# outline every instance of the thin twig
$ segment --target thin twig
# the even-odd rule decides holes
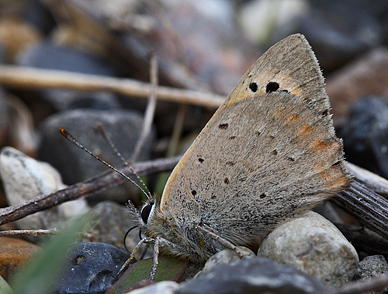
[[[31,214],[51,208],[68,201],[88,197],[96,193],[118,185],[124,182],[124,178],[115,172],[111,171],[107,171],[90,179],[89,179],[48,195],[38,197],[18,205],[0,209],[0,225],[8,223],[25,217]],[[162,159],[134,164],[133,168],[139,176],[170,170],[176,165],[180,158],[181,157],[173,157],[175,158]],[[118,169],[129,176],[133,176],[128,167]]]
[[[383,274],[383,275],[373,278],[370,279],[364,282],[354,282],[347,284],[340,288],[336,289],[331,292],[328,293],[332,294],[357,294],[368,293],[371,291],[380,291],[384,289],[384,288],[388,286],[388,274]]]
[[[158,64],[156,56],[154,53],[151,53],[150,60],[150,78],[152,86],[144,119],[142,131],[140,136],[136,144],[134,152],[132,157],[132,161],[136,161],[138,158],[147,138],[150,134],[154,117],[156,106],[157,98],[158,76]]]
[[[53,229],[49,229],[43,230],[45,229],[29,230],[14,230],[0,231],[0,237],[4,237],[6,236],[10,237],[19,236],[34,236],[47,235],[51,235],[56,234],[60,232],[58,229],[54,228]]]
[[[186,117],[188,107],[186,106],[188,105],[181,105],[179,108],[177,116],[175,120],[173,131],[170,142],[168,148],[167,155],[168,157],[176,155],[178,150],[178,146],[183,132],[184,121]]]
[[[129,79],[106,77],[87,74],[64,72],[66,71],[40,69],[23,67],[0,65],[0,84],[6,86],[14,88],[35,89],[61,88],[82,91],[111,91],[125,96],[132,97],[148,98],[152,90],[151,84]],[[203,107],[218,108],[223,102],[225,97],[209,93],[186,90],[160,86],[158,89],[158,100],[187,104],[205,106]]]

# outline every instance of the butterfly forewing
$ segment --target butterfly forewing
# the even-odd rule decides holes
[[[190,230],[199,224],[203,224],[222,237],[239,245],[244,245],[262,232],[273,229],[277,225],[306,211],[322,200],[347,187],[351,180],[346,171],[343,160],[342,143],[335,135],[329,111],[330,104],[324,88],[323,78],[314,54],[304,37],[300,35],[293,35],[270,48],[249,70],[205,127],[174,170],[167,184],[161,200],[160,210],[178,225]]]

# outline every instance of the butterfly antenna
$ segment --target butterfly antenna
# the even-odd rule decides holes
[[[136,225],[127,230],[126,234],[125,232],[124,241],[123,239],[124,248],[128,251],[129,251],[126,245],[126,239],[131,231],[136,228],[138,228],[138,225]]]
[[[71,134],[61,127],[59,130],[62,135],[68,140],[77,146],[102,163],[106,166],[122,176],[133,184],[141,190],[145,195],[148,199],[149,201],[153,201],[151,197],[145,192],[143,188],[139,185],[132,179],[122,172],[113,166],[96,155],[77,141]]]
[[[122,155],[116,147],[113,142],[110,138],[106,133],[104,129],[101,124],[98,123],[97,126],[98,131],[99,131],[102,136],[108,143],[114,151],[124,164],[127,168],[128,167],[133,174],[142,185],[142,186],[147,193],[148,196],[147,197],[148,199],[152,199],[152,195],[147,186],[133,168],[128,162]]]

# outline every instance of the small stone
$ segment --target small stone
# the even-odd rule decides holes
[[[133,223],[130,217],[128,217],[128,209],[123,205],[110,201],[104,201],[99,203],[89,211],[93,214],[93,219],[88,227],[85,235],[92,237],[88,239],[83,239],[83,241],[88,241],[109,243],[123,248],[125,232],[133,227]],[[134,248],[140,240],[139,237],[139,229],[132,229],[126,239],[127,248]],[[147,253],[148,253],[147,257],[152,257],[152,250],[148,250]]]
[[[142,288],[134,290],[129,293],[133,294],[173,294],[178,293],[179,285],[178,283],[171,281],[162,281],[152,285]]]
[[[19,239],[12,238],[8,237],[0,237],[0,274],[5,280],[9,281],[12,276],[17,272],[20,267],[40,250],[41,248],[29,242]]]
[[[358,281],[363,282],[375,277],[385,274],[388,270],[388,264],[384,256],[380,255],[376,255],[372,256],[368,256],[363,259],[359,264],[355,275],[353,279]],[[383,294],[388,292],[388,287],[383,290],[385,291],[375,292],[366,292],[363,294]]]
[[[339,129],[339,136],[344,139],[344,147],[347,160],[380,175],[385,178],[388,178],[388,136],[386,135],[388,132],[388,102],[379,97],[374,96],[370,96],[354,104],[348,118]]]
[[[119,271],[124,262],[130,257],[131,253],[123,249],[113,245],[99,242],[91,242],[87,243],[81,243],[73,246],[68,250],[60,280],[55,286],[55,293],[65,294],[66,293],[104,293],[115,283]]]
[[[9,205],[16,205],[40,196],[46,195],[67,187],[62,182],[60,174],[52,166],[45,162],[40,162],[11,147],[4,147],[1,152],[0,157],[0,172]],[[17,225],[22,229],[48,229],[58,227],[71,218],[86,213],[88,209],[87,202],[83,199],[73,200],[47,210],[39,212],[16,221]]]
[[[122,154],[124,158],[130,159],[132,155],[139,137],[142,131],[143,121],[142,115],[137,112],[124,110],[112,110],[108,111],[91,109],[79,109],[61,112],[51,116],[44,121],[41,128],[42,138],[38,151],[39,158],[48,162],[59,170],[65,183],[70,184],[74,184],[92,177],[100,173],[109,170],[106,166],[67,140],[59,133],[58,129],[63,128],[73,135],[84,146],[96,154],[101,156],[104,160],[117,167],[123,165],[122,161],[112,149],[99,132],[97,128],[99,122],[105,131],[117,148]],[[119,202],[124,203],[130,198],[129,194],[131,193],[138,195],[139,190],[132,185],[115,187],[106,191],[99,195],[101,200],[113,200]],[[141,161],[149,159],[154,132],[148,136],[137,160]],[[88,201],[98,201],[97,196],[88,197]]]
[[[313,212],[309,212],[301,217],[285,223],[274,230],[263,241],[258,252],[258,256],[264,256],[282,264],[291,265],[304,272],[319,277],[325,283],[328,288],[334,288],[339,287],[351,280],[357,268],[358,262],[358,255],[354,248],[334,225],[318,214]]]
[[[325,288],[322,282],[317,278],[301,272],[293,267],[281,265],[266,258],[259,258],[255,257],[241,260],[232,264],[221,264],[217,266],[211,271],[195,279],[182,283],[178,293],[186,294],[218,293],[223,294],[242,293],[246,294],[255,293],[302,294],[307,293],[317,294],[324,293]]]
[[[384,256],[380,255],[376,255],[372,256],[368,256],[363,259],[359,264],[356,272],[354,278],[356,280],[364,281],[374,277],[380,276],[388,271],[388,264]]]
[[[236,252],[230,249],[225,249],[215,254],[211,257],[209,259],[205,264],[204,268],[195,276],[198,277],[207,273],[213,270],[217,265],[222,264],[233,264],[240,261],[241,260],[240,256],[237,255]],[[251,258],[256,257],[256,256],[253,251],[247,248],[242,246],[238,246],[239,251],[243,254],[244,258]]]

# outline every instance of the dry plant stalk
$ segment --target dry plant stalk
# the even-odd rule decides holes
[[[87,74],[64,72],[66,71],[38,69],[23,67],[0,65],[0,84],[11,88],[28,89],[45,89],[56,88],[83,91],[111,91],[129,97],[138,97],[147,99],[150,95],[153,87],[151,84],[130,79],[105,77]],[[202,106],[212,108],[218,108],[226,97],[209,93],[173,88],[171,87],[159,86],[157,92],[158,100]]]

